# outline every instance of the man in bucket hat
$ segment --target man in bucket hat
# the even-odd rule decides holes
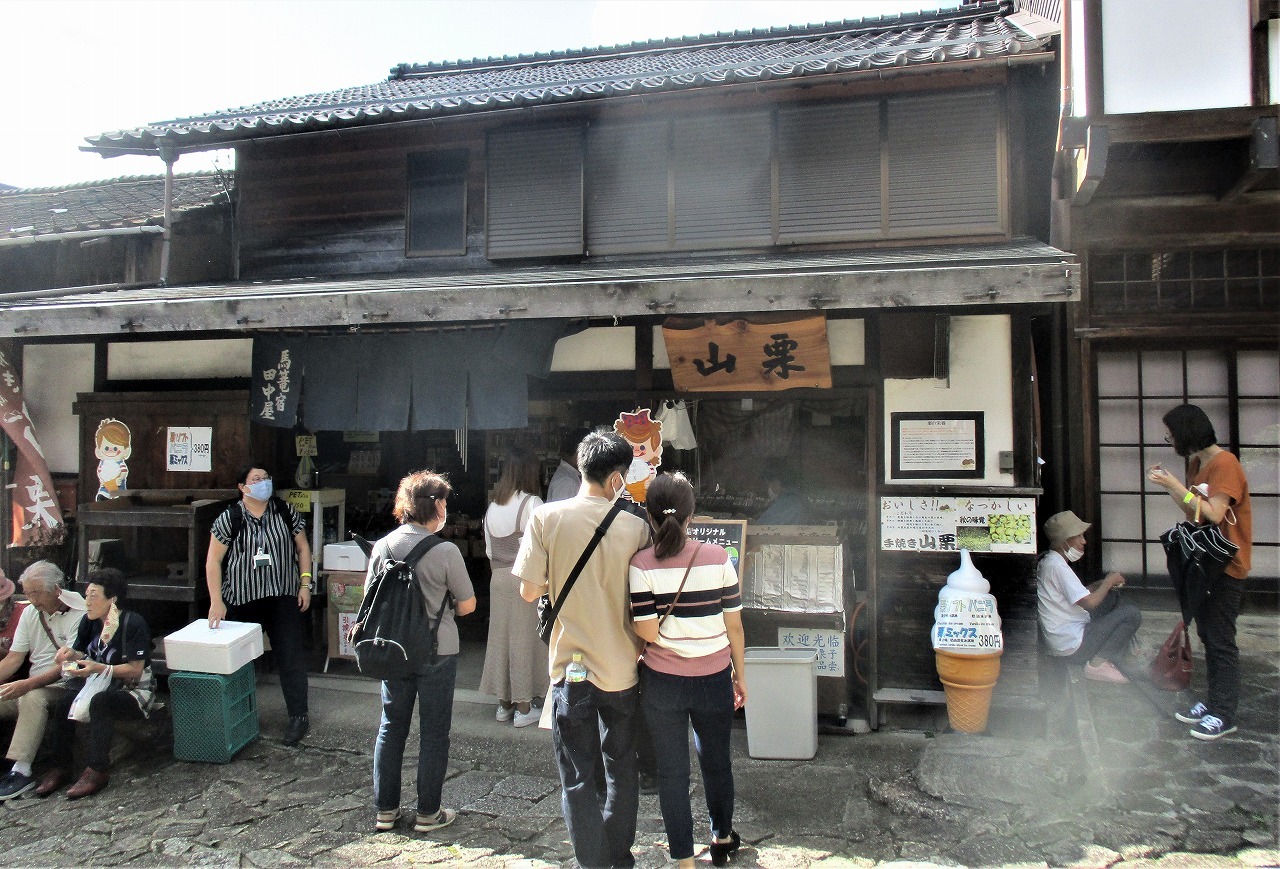
[[[1113,573],[1085,587],[1069,564],[1082,558],[1086,545],[1085,533],[1091,526],[1068,510],[1049,517],[1043,527],[1051,548],[1040,557],[1037,572],[1038,611],[1042,632],[1050,654],[1083,664],[1085,678],[1101,682],[1124,683],[1129,681],[1114,664],[1127,650],[1142,621],[1141,612],[1133,605],[1120,603],[1118,590],[1126,581],[1120,573]]]

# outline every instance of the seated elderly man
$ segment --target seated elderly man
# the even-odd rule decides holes
[[[1085,678],[1100,682],[1127,683],[1127,679],[1114,664],[1126,653],[1143,617],[1134,605],[1120,603],[1118,590],[1126,581],[1120,573],[1113,573],[1085,586],[1070,565],[1082,558],[1086,544],[1085,531],[1092,527],[1069,510],[1050,516],[1043,526],[1051,548],[1040,557],[1037,570],[1038,614],[1043,635],[1050,654],[1082,665]]]
[[[17,720],[6,757],[13,762],[11,771],[0,779],[0,801],[12,799],[36,787],[32,772],[32,763],[42,740],[49,713],[63,693],[60,685],[61,667],[54,661],[58,650],[74,641],[86,607],[82,595],[62,588],[63,572],[50,561],[38,561],[22,572],[19,582],[30,603],[22,612],[8,653],[0,663],[0,718]],[[12,680],[21,666],[29,658],[29,678]]]

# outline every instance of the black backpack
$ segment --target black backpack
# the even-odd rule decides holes
[[[415,546],[402,562],[388,558],[373,578],[366,583],[365,595],[350,633],[360,674],[380,680],[390,680],[414,676],[421,665],[433,665],[437,662],[438,633],[445,607],[452,603],[452,594],[447,589],[434,622],[427,617],[425,600],[414,572],[417,563],[432,548],[443,540],[434,535],[430,535]],[[367,543],[356,538],[363,548]]]

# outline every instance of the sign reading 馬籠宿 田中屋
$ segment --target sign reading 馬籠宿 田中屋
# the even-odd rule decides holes
[[[796,388],[830,388],[832,384],[826,320],[823,315],[790,318],[762,317],[723,319],[669,319],[663,326],[663,335],[675,387],[678,391],[775,391]]]

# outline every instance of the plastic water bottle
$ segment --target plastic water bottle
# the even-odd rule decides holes
[[[565,678],[567,682],[581,682],[586,681],[588,673],[587,669],[583,663],[583,656],[581,652],[574,652],[572,656],[572,662],[566,667],[565,674]]]

